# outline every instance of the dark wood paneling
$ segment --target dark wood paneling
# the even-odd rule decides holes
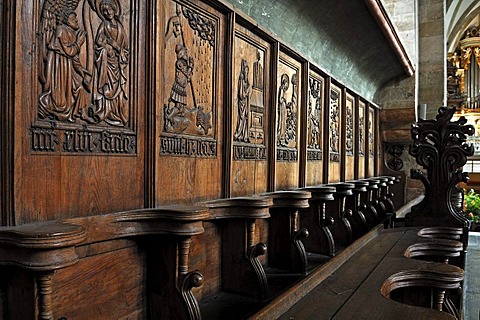
[[[281,51],[277,68],[277,98],[275,111],[276,115],[275,128],[276,143],[275,182],[275,190],[284,190],[298,187],[300,170],[299,159],[300,143],[299,139],[300,131],[300,117],[302,101],[301,93],[303,83],[302,64],[297,60],[286,53]]]

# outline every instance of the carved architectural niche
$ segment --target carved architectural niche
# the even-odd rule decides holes
[[[269,83],[269,74],[268,70],[269,63],[266,59],[269,51],[269,44],[258,37],[251,34],[245,28],[237,27],[234,43],[233,83],[233,108],[232,112],[233,118],[232,126],[233,142],[233,160],[266,160],[266,130],[267,120],[266,104],[268,92],[265,85]]]
[[[165,6],[165,30],[164,41],[165,68],[163,74],[164,95],[161,116],[162,120],[160,154],[174,156],[205,157],[217,157],[216,101],[215,97],[218,84],[217,76],[219,63],[218,48],[218,41],[220,20],[217,16],[187,3],[171,1],[166,1]]]
[[[138,107],[138,99],[134,94],[135,71],[132,67],[138,58],[138,46],[136,40],[130,36],[136,33],[139,26],[138,15],[124,13],[139,11],[138,2],[128,3],[118,0],[78,0],[74,1],[46,0],[42,2],[36,29],[36,64],[39,68],[33,69],[33,79],[37,79],[36,99],[36,112],[30,128],[31,151],[34,153],[99,154],[120,155],[137,153],[136,119]]]
[[[418,164],[425,169],[426,173],[420,170],[411,170],[412,178],[421,180],[425,187],[425,197],[418,205],[414,206],[410,212],[406,214],[406,225],[411,226],[417,225],[432,226],[467,227],[469,222],[461,209],[452,203],[452,196],[457,184],[468,180],[468,174],[462,172],[462,168],[465,164],[468,156],[472,156],[474,152],[473,145],[466,143],[467,135],[473,135],[475,130],[472,125],[466,125],[467,120],[462,116],[456,121],[451,121],[455,112],[455,108],[440,107],[435,120],[421,120],[413,125],[411,130],[413,142],[410,146],[409,154],[415,158]]]
[[[281,54],[278,66],[276,118],[276,131],[277,161],[297,162],[299,157],[298,153],[299,129],[298,123],[300,107],[300,99],[299,95],[300,91],[301,70],[301,65],[296,61],[285,54]]]

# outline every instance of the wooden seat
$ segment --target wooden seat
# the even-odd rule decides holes
[[[408,318],[415,319],[455,319],[452,315],[436,310],[411,305],[395,301],[391,295],[394,290],[399,288],[400,275],[408,275],[416,281],[406,281],[402,286],[409,287],[420,285],[448,291],[460,288],[463,277],[463,270],[455,266],[441,263],[411,259],[404,256],[405,251],[412,245],[423,239],[417,235],[418,228],[408,229],[384,229],[380,226],[368,233],[321,267],[274,300],[261,310],[250,317],[252,319],[400,319]],[[418,299],[429,298],[419,296]]]

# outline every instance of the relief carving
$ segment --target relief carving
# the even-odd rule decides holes
[[[234,142],[233,149],[233,154],[234,160],[266,160],[266,149],[264,143],[264,119],[265,115],[264,100],[264,82],[263,77],[264,75],[262,62],[263,56],[263,52],[250,44],[248,41],[238,41],[238,45],[251,53],[240,59],[240,69],[237,82],[236,109],[236,128],[233,137]],[[250,75],[249,71],[250,69],[248,60],[253,61],[253,67],[252,86],[249,79]]]
[[[39,99],[38,118],[63,122],[97,124],[103,122],[111,126],[125,127],[129,121],[127,86],[128,79],[127,72],[129,60],[128,36],[119,18],[121,11],[119,3],[115,0],[87,0],[83,7],[83,21],[89,21],[93,11],[100,22],[94,36],[94,27],[91,22],[81,27],[76,12],[79,1],[45,0],[43,7],[40,25],[40,54],[41,64],[40,79],[42,90]],[[95,62],[89,64],[85,60]]]
[[[322,159],[322,153],[320,135],[320,127],[322,107],[322,91],[321,93],[322,86],[322,82],[312,77],[309,77],[309,92],[308,113],[307,115],[308,119],[307,140],[308,138],[307,153],[307,160],[311,161],[320,160]]]
[[[70,148],[72,132],[87,131],[95,132],[92,137],[92,141],[101,139],[101,132],[129,135],[129,149],[119,153],[135,153],[137,148],[131,148],[136,138],[130,118],[134,110],[130,110],[130,106],[127,89],[129,80],[128,69],[130,58],[129,37],[123,23],[119,20],[122,15],[120,3],[116,0],[74,0],[70,1],[58,0],[44,0],[41,14],[38,35],[39,73],[40,91],[38,103],[37,118],[31,129],[32,151],[72,152],[79,153],[102,153],[101,148],[92,147],[82,148]],[[43,137],[48,137],[49,127],[57,128],[55,145],[40,142]]]
[[[278,98],[277,141],[277,146],[286,147],[292,146],[292,141],[296,147],[297,108],[297,87],[298,83],[297,74],[295,73],[292,77],[291,81],[292,85],[292,92],[291,101],[287,103],[286,97],[286,93],[289,88],[289,76],[286,74],[282,74],[281,78],[281,82],[278,94]]]
[[[358,152],[360,156],[364,156],[365,150],[364,152],[365,142],[365,128],[364,109],[362,105],[359,109],[359,128],[358,126],[359,134],[359,148]]]
[[[165,47],[166,67],[164,84],[166,88],[165,92],[169,92],[163,110],[162,146],[160,150],[161,154],[176,155],[192,155],[192,149],[183,148],[176,150],[171,150],[171,146],[185,146],[185,141],[189,141],[188,145],[201,145],[205,143],[209,145],[209,151],[204,152],[202,156],[211,156],[216,153],[216,148],[211,148],[211,143],[217,143],[213,139],[212,125],[214,108],[214,75],[216,63],[215,51],[217,22],[191,8],[170,1],[167,10],[167,21],[165,37]],[[192,144],[193,136],[204,139]],[[169,9],[175,13],[168,15]],[[166,144],[169,148],[163,148]],[[205,138],[211,139],[206,142]]]
[[[354,152],[354,138],[353,131],[354,133],[353,113],[353,109],[352,105],[347,105],[346,112],[346,147],[345,151],[347,156],[353,156]]]
[[[373,129],[373,125],[371,120],[369,120],[368,123],[368,138],[369,150],[369,154],[370,156],[374,156],[374,147],[373,142],[374,144]],[[373,117],[373,113],[372,114],[371,112],[370,117]]]
[[[248,78],[249,69],[248,64],[246,60],[242,59],[241,64],[241,69],[238,81],[237,104],[238,112],[236,129],[234,135],[234,141],[243,142],[249,142],[248,125],[248,113],[250,101],[250,84]]]
[[[298,77],[297,73],[293,73],[291,80],[289,78],[288,74],[284,73],[281,77],[280,85],[278,93],[277,120],[277,146],[279,147],[277,150],[277,160],[284,161],[297,161],[298,157],[297,144],[296,140],[297,136],[297,99]],[[292,91],[291,100],[287,101],[286,94],[290,87],[289,82],[291,82]]]
[[[339,97],[339,93],[334,90],[331,90],[330,101],[330,142],[329,140],[330,146],[330,160],[336,162],[340,162],[339,147],[339,107],[338,103]]]

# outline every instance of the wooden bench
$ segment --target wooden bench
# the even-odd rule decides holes
[[[260,311],[252,315],[250,319],[409,319],[454,319],[452,315],[432,309],[415,306],[405,303],[435,301],[432,307],[438,309],[442,304],[446,291],[460,289],[463,278],[463,270],[453,265],[410,258],[414,252],[412,245],[422,243],[425,255],[444,256],[459,254],[463,250],[460,242],[450,240],[440,245],[434,240],[418,236],[419,228],[384,229],[379,226],[371,231],[295,285],[276,298]],[[408,296],[400,292],[415,286],[415,291],[408,291]],[[408,299],[404,298],[412,295],[416,297]],[[428,290],[417,290],[420,288],[428,288]],[[406,252],[410,254],[409,258],[405,256]],[[434,293],[430,297],[432,289]]]

